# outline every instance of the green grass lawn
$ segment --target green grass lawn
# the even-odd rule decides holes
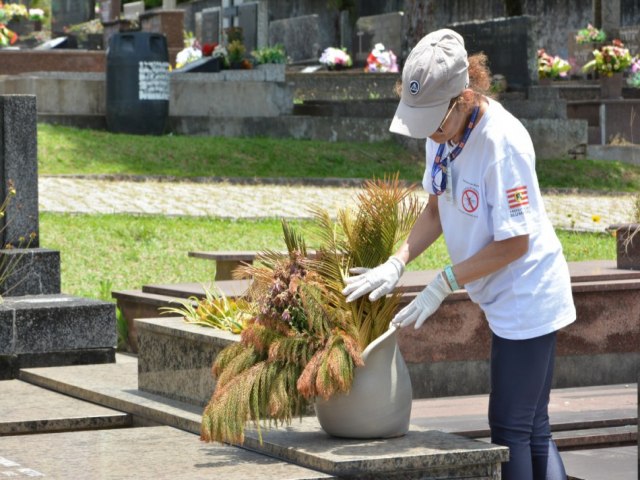
[[[296,178],[371,178],[399,172],[401,180],[420,181],[425,167],[423,156],[411,153],[394,141],[374,143],[328,142],[258,138],[235,138],[168,136],[159,137],[139,136],[40,124],[38,128],[38,160],[40,174],[103,174],[166,175],[182,177],[197,177],[202,176],[264,178],[273,177]],[[536,163],[541,188],[574,188],[605,191],[640,192],[640,166],[608,161],[556,159],[543,159]]]
[[[41,245],[61,251],[62,290],[66,293],[87,297],[109,299],[111,290],[139,289],[144,284],[187,282],[204,282],[213,278],[215,272],[213,262],[186,257],[189,250],[239,250],[284,249],[279,220],[245,221],[232,221],[208,218],[116,215],[79,215],[44,213],[40,214]],[[559,236],[569,261],[615,258],[615,241],[609,234],[560,232]],[[444,242],[440,239],[434,246],[408,266],[410,270],[441,268],[449,262]],[[310,222],[292,222],[304,232],[309,230]]]
[[[38,150],[39,172],[43,174],[107,174],[166,175],[182,177],[248,177],[323,178],[327,177],[346,178],[369,178],[399,171],[403,180],[417,181],[422,177],[423,162],[395,142],[368,143],[342,142],[333,143],[299,140],[279,140],[264,138],[234,138],[171,136],[158,137],[129,135],[40,124],[38,128]]]

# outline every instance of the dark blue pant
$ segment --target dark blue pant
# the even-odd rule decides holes
[[[526,340],[509,340],[493,335],[491,357],[491,390],[489,406],[489,419],[492,443],[509,447],[510,451],[510,461],[502,464],[502,480],[566,480],[566,475],[562,461],[551,436],[548,412],[548,407],[554,364],[556,337],[555,332],[544,336]]]

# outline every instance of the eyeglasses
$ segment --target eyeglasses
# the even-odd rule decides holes
[[[443,127],[446,122],[456,106],[460,98],[461,97],[455,97],[457,98],[451,100],[449,106],[449,107],[444,118],[438,127],[436,131],[436,133],[443,133]]]

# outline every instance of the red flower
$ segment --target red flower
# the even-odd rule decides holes
[[[204,43],[202,47],[202,55],[205,56],[211,56],[213,52],[218,45],[218,43]]]

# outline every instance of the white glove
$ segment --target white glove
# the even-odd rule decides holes
[[[342,292],[347,297],[346,301],[350,302],[371,291],[368,299],[375,301],[393,290],[404,271],[405,265],[401,259],[392,255],[386,262],[373,269],[358,267],[350,269],[350,273],[355,273],[360,275],[348,277],[345,281],[347,285]]]
[[[436,311],[444,299],[448,295],[453,291],[444,277],[444,273],[439,273],[433,281],[421,292],[416,297],[412,302],[395,315],[391,323],[398,327],[406,327],[415,321],[415,329],[420,328],[424,321]]]

